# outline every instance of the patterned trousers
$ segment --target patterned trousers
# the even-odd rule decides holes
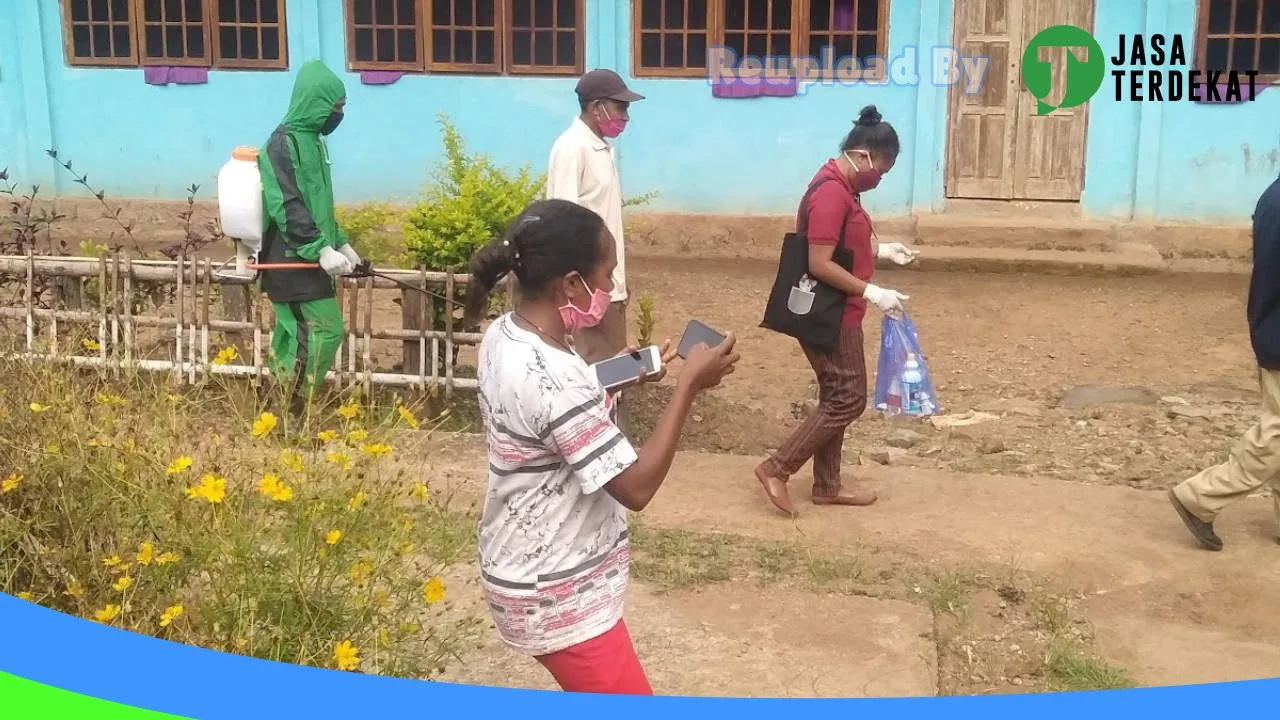
[[[817,408],[763,465],[764,472],[771,477],[787,479],[812,458],[814,479],[813,494],[818,497],[835,497],[841,492],[840,469],[845,428],[864,413],[867,402],[867,379],[861,326],[842,328],[836,348],[828,352],[800,343],[814,371],[819,385],[819,400]]]

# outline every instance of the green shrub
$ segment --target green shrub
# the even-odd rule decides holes
[[[531,202],[542,196],[545,178],[540,175],[534,178],[527,164],[513,174],[496,165],[486,155],[467,153],[462,137],[443,113],[437,118],[443,133],[444,160],[432,173],[434,182],[427,187],[422,198],[406,215],[404,223],[405,242],[410,254],[419,266],[434,270],[463,270],[475,251],[503,233],[511,221]]]
[[[347,235],[349,241],[362,258],[376,265],[405,266],[412,264],[412,258],[407,252],[398,226],[403,222],[403,211],[386,202],[374,202],[353,206],[336,208],[336,217],[338,224]]]

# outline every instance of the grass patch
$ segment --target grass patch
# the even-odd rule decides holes
[[[947,613],[959,617],[967,612],[969,595],[975,588],[973,577],[957,570],[948,569],[931,573],[929,579],[921,586],[928,605],[935,614]]]
[[[893,578],[880,578],[878,582],[868,582],[866,569],[861,556],[820,554],[801,544],[776,541],[763,541],[737,535],[652,527],[633,522],[631,531],[632,573],[637,579],[652,585],[661,591],[702,587],[731,580],[753,580],[765,586],[781,582],[813,592],[833,592],[849,595],[880,597],[885,595],[884,588]]]
[[[1059,641],[1051,645],[1046,654],[1045,669],[1046,675],[1054,689],[1058,691],[1084,691],[1126,689],[1135,687],[1133,680],[1126,670],[1084,651],[1072,643]]]
[[[682,530],[655,530],[636,524],[631,527],[632,573],[636,578],[653,584],[664,590],[698,587],[730,579],[734,565],[732,536],[720,534],[698,533]]]

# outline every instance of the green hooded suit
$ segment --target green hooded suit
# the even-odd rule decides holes
[[[333,130],[333,119],[340,119],[335,105],[347,95],[342,80],[318,60],[304,64],[296,78],[287,114],[258,153],[264,205],[264,242],[259,263],[316,263],[324,247],[338,249],[349,242],[336,223],[329,157],[320,133]],[[277,379],[291,385],[295,412],[322,383],[341,344],[344,333],[342,315],[335,298],[334,282],[320,267],[312,269],[262,271],[261,287],[273,303],[276,319],[269,364]]]

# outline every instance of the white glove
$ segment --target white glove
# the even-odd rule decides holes
[[[910,249],[902,243],[895,242],[879,244],[877,250],[877,257],[881,259],[888,259],[899,265],[907,265],[915,259],[916,252]]]
[[[354,271],[354,266],[346,255],[337,251],[330,247],[326,247],[321,250],[319,257],[319,264],[324,271],[331,276],[339,276],[349,274]]]
[[[904,311],[903,301],[910,297],[894,290],[879,287],[873,284],[868,283],[863,293],[863,298],[875,305],[884,313],[890,315],[896,315]]]
[[[337,250],[351,263],[352,271],[361,264],[361,259],[349,243],[345,243]]]

